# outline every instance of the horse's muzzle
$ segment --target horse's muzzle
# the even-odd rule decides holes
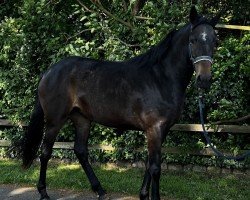
[[[196,84],[198,88],[205,89],[209,89],[211,85],[211,74],[207,74],[203,75],[201,74],[197,76],[196,79]]]
[[[201,88],[202,89],[208,89],[211,85],[211,69],[212,63],[208,61],[201,61],[195,64],[196,76],[196,83],[197,87]]]

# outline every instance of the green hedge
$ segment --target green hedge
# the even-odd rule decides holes
[[[0,5],[0,115],[15,122],[28,122],[33,107],[36,88],[42,73],[48,69],[50,65],[69,55],[78,55],[86,57],[110,60],[123,60],[144,52],[151,46],[159,42],[170,30],[180,27],[187,22],[190,8],[190,2],[182,1],[170,5],[168,1],[154,1],[148,0],[144,6],[137,15],[145,18],[141,19],[131,14],[135,0],[125,6],[121,1],[109,0],[102,1],[102,6],[94,4],[90,1],[78,1],[74,0],[62,1],[48,1],[44,0],[30,1],[24,1],[10,0]],[[249,32],[219,30],[219,34],[222,38],[221,43],[217,51],[213,68],[213,84],[210,91],[206,96],[206,115],[209,122],[240,117],[249,113],[249,79],[250,75],[249,60],[249,46],[250,36]],[[98,125],[94,125],[91,132],[90,143],[94,144],[101,143],[122,147],[124,151],[118,151],[110,154],[101,152],[93,152],[90,157],[94,160],[135,160],[145,156],[145,152],[138,154],[133,151],[136,147],[145,145],[145,137],[141,132],[127,131],[123,136],[117,136],[115,131]],[[247,21],[247,6],[242,4],[238,1],[198,1],[197,8],[205,13],[215,14],[221,5],[226,5],[228,10],[223,17],[222,21],[242,25],[248,25],[242,23]],[[168,146],[180,146],[188,148],[204,148],[205,142],[199,134],[175,133],[169,133],[166,144]],[[199,123],[197,100],[197,93],[193,81],[188,88],[185,107],[180,123]],[[244,134],[235,136],[228,134],[220,136],[216,135],[211,138],[218,147],[234,150],[247,148],[247,138]],[[179,155],[164,156],[170,162],[188,163],[197,158],[197,162],[214,163],[215,159],[201,158]],[[13,141],[20,140],[24,130],[15,128],[0,130],[0,139],[9,139]],[[70,141],[74,139],[73,129],[69,123],[59,134],[58,141]],[[55,157],[72,157],[72,153],[56,151]],[[111,14],[105,13],[104,8]],[[203,159],[209,159],[205,161],[199,161]]]

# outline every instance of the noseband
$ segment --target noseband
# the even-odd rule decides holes
[[[190,60],[191,60],[193,65],[201,61],[209,61],[212,65],[213,61],[213,60],[210,56],[204,55],[196,57],[195,58],[192,54],[192,44],[190,40],[190,37],[189,38],[189,50]],[[192,31],[199,25],[202,23],[200,23],[198,24],[193,27],[191,26],[190,34],[191,36]]]
[[[209,56],[199,56],[195,58],[192,56],[191,46],[190,48],[189,46],[190,50],[190,60],[192,61],[193,65],[201,61],[209,61],[212,65],[213,63],[213,59]]]

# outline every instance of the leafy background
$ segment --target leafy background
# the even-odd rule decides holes
[[[102,1],[94,0],[39,0],[35,1],[29,0],[22,1],[14,0],[0,2],[0,114],[2,118],[8,119],[17,124],[21,122],[27,123],[34,104],[34,98],[37,85],[42,74],[54,63],[67,56],[74,55],[107,60],[123,60],[143,53],[151,46],[156,44],[168,33],[173,29],[177,29],[187,23],[191,4],[196,4],[199,11],[209,17],[215,15],[221,8],[225,8],[221,22],[226,24],[249,25],[249,2],[230,0],[211,1],[205,0],[190,1],[144,0],[139,1],[133,0],[106,0]],[[246,31],[218,29],[218,34],[220,38],[220,44],[215,56],[215,63],[213,67],[213,84],[209,92],[206,96],[206,114],[207,122],[213,122],[238,118],[249,114],[250,95],[249,86],[250,69],[249,64],[250,34]],[[111,144],[119,149],[114,152],[91,151],[90,156],[93,161],[115,161],[119,160],[134,161],[145,157],[146,151],[136,152],[135,149],[139,147],[145,147],[145,137],[143,133],[129,130],[119,137],[113,129],[94,124],[91,131],[90,144]],[[250,161],[239,163],[232,161],[219,161],[214,158],[207,158],[183,154],[177,155],[164,155],[164,162],[176,162],[184,164],[191,163],[210,165],[224,165],[228,167],[246,167]],[[187,133],[170,132],[164,146],[178,146],[184,149],[204,149],[206,145],[202,137],[196,133]],[[243,134],[213,134],[212,139],[217,146],[235,152],[239,149],[247,149],[249,137]],[[197,101],[197,92],[192,80],[188,88],[185,106],[180,123],[199,123]],[[22,137],[24,130],[20,128],[0,129],[0,139],[8,139],[14,142]],[[58,141],[74,141],[73,129],[69,123],[63,129],[58,137]],[[72,151],[58,150],[53,152],[55,157],[75,159]],[[13,150],[6,154],[5,150],[1,152],[5,156],[15,156]],[[240,123],[247,125],[248,121]]]

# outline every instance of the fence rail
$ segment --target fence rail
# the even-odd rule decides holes
[[[240,30],[246,30],[250,31],[250,26],[246,26],[234,25],[229,25],[221,24],[217,24],[216,27],[219,28],[233,29]]]
[[[185,148],[179,147],[163,147],[162,150],[163,153],[178,154],[187,154],[191,155],[208,156],[216,156],[216,155],[210,147],[207,147],[201,150],[189,150]],[[118,149],[110,145],[106,145],[100,144],[98,145],[89,145],[89,150],[111,151],[119,150],[122,150],[118,148]],[[72,150],[74,146],[74,142],[55,142],[53,149],[59,149]],[[11,142],[7,140],[0,140],[0,147],[9,147],[11,144]],[[140,152],[144,151],[144,148],[142,147],[140,148],[134,149],[135,152]],[[226,155],[230,155],[231,153],[226,150],[220,150]],[[248,150],[240,150],[239,153],[243,153],[247,151]]]
[[[213,133],[216,132],[222,133],[241,134],[249,134],[250,132],[250,126],[228,125],[216,125],[212,127],[211,127],[207,125],[207,132]],[[161,151],[165,153],[178,154],[188,154],[192,155],[211,156],[216,156],[210,147],[200,150],[188,150],[184,148],[176,147],[164,147]],[[176,124],[170,129],[173,131],[178,131],[190,133],[191,132],[202,132],[202,126],[199,124]],[[97,145],[90,145],[88,149],[92,150],[113,151],[117,149],[111,145],[107,145],[99,144]],[[52,147],[55,149],[73,149],[74,143],[72,142],[55,142],[54,146]],[[14,126],[10,121],[6,120],[0,119],[0,126],[7,127],[12,127]],[[0,140],[0,147],[7,147],[11,145],[11,142],[7,140]],[[135,149],[136,152],[140,152],[144,150],[143,148],[139,148]],[[224,154],[229,155],[230,153],[225,150],[221,150]],[[24,127],[28,125],[22,123],[18,124]],[[245,150],[240,150],[240,153],[245,152]]]
[[[207,132],[217,132],[237,133],[235,134],[242,133],[250,133],[250,126],[231,125],[205,125],[207,129]],[[179,131],[196,132],[202,132],[202,126],[199,124],[176,124],[169,130],[174,131]],[[9,127],[17,126],[26,127],[27,125],[23,123],[14,124],[9,121],[4,119],[0,119],[0,126]]]

